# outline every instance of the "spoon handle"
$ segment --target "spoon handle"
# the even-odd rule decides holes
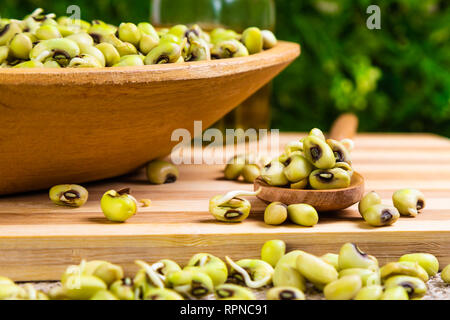
[[[340,140],[348,138],[348,139],[352,139],[356,134],[358,129],[359,121],[356,115],[352,113],[347,113],[340,116],[334,123],[331,129],[329,136],[332,139],[340,141]]]

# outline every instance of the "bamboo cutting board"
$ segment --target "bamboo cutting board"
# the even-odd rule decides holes
[[[433,253],[438,257],[442,265],[450,263],[450,140],[433,135],[373,134],[362,134],[355,138],[356,148],[353,154],[354,168],[366,178],[366,190],[377,190],[386,203],[391,203],[392,192],[407,187],[422,189],[427,199],[427,208],[416,218],[401,218],[394,226],[374,229],[365,224],[357,212],[356,206],[340,212],[321,214],[319,225],[313,228],[304,228],[288,223],[280,227],[271,227],[264,224],[263,217],[264,203],[256,199],[252,199],[253,213],[245,223],[230,225],[216,222],[208,212],[208,199],[215,195],[238,189],[252,189],[252,185],[222,180],[222,166],[212,165],[181,165],[181,178],[176,184],[157,186],[147,185],[143,171],[124,177],[86,186],[90,193],[90,201],[81,209],[69,209],[56,207],[48,199],[46,192],[0,198],[0,275],[8,276],[17,281],[46,280],[57,280],[67,265],[79,263],[80,259],[103,259],[123,265],[128,272],[135,272],[134,259],[153,261],[162,258],[172,258],[184,264],[193,253],[208,252],[223,257],[228,254],[233,258],[258,257],[263,242],[272,239],[284,239],[290,249],[301,249],[317,254],[337,251],[342,244],[349,241],[358,243],[363,250],[378,257],[382,263],[397,258],[402,254],[419,251]],[[151,207],[143,209],[126,224],[111,224],[104,219],[98,201],[105,191],[130,186],[134,196],[139,199],[148,198],[153,202]],[[283,134],[281,140],[280,147],[291,140],[300,138],[303,134]]]

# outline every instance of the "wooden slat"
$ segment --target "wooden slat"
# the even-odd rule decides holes
[[[348,241],[356,242],[366,251],[379,257],[382,263],[406,253],[419,251],[434,253],[443,265],[450,263],[450,143],[448,139],[432,135],[380,134],[363,134],[356,137],[356,148],[353,154],[354,168],[366,177],[366,189],[379,192],[385,203],[391,203],[392,192],[401,188],[412,187],[421,189],[427,197],[427,208],[416,218],[401,218],[394,226],[374,229],[366,225],[358,213],[356,206],[340,212],[321,214],[320,224],[313,228],[304,228],[288,223],[279,227],[271,227],[264,224],[263,215],[265,204],[256,199],[252,199],[253,214],[245,223],[229,225],[216,222],[207,211],[209,197],[237,189],[251,190],[253,186],[237,182],[223,181],[222,176],[223,165],[184,165],[180,167],[182,177],[176,184],[160,186],[147,185],[143,171],[113,180],[87,185],[90,193],[90,201],[81,209],[67,209],[54,206],[49,200],[46,191],[11,197],[0,198],[0,273],[19,281],[42,280],[56,280],[67,265],[77,263],[82,259],[104,259],[124,265],[129,272],[134,272],[133,260],[140,258],[150,261],[170,257],[184,264],[192,254],[202,251],[210,252],[219,256],[229,255],[235,258],[258,257],[260,248],[264,241],[276,238],[286,240],[290,249],[299,248],[318,254],[337,251],[342,244]],[[152,207],[141,209],[138,215],[125,224],[112,224],[104,219],[99,206],[99,199],[106,190],[130,186],[136,198],[152,198]],[[299,138],[305,134],[283,134],[279,148],[291,140]],[[275,155],[280,150],[271,150]]]

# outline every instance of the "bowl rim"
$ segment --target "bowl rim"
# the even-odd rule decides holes
[[[192,62],[181,64],[172,64],[129,67],[87,68],[66,68],[62,69],[42,68],[28,69],[0,68],[0,84],[17,85],[32,84],[38,86],[73,84],[96,84],[139,83],[188,80],[211,78],[243,73],[253,70],[266,68],[291,62],[301,54],[301,49],[299,44],[291,42],[279,41],[275,47],[257,54],[245,57],[205,61]]]

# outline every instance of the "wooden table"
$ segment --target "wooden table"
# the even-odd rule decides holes
[[[67,265],[76,264],[82,259],[104,259],[123,265],[129,273],[136,271],[133,262],[137,258],[152,261],[162,258],[172,258],[184,264],[193,253],[208,252],[221,256],[229,255],[235,259],[246,257],[258,257],[261,245],[268,239],[284,239],[290,249],[298,248],[317,254],[337,251],[342,244],[349,241],[358,243],[365,251],[378,257],[382,263],[396,258],[405,253],[421,251],[436,254],[442,265],[450,263],[450,140],[433,135],[415,134],[360,134],[355,138],[356,148],[353,154],[354,166],[366,179],[366,189],[378,191],[386,203],[391,203],[392,193],[402,187],[419,188],[426,194],[427,208],[416,218],[401,218],[394,226],[382,228],[370,228],[360,217],[355,206],[341,212],[321,214],[320,224],[313,228],[304,228],[288,223],[279,227],[266,226],[263,221],[264,203],[256,199],[252,200],[253,212],[248,220],[240,224],[225,224],[216,222],[208,212],[208,201],[210,197],[236,189],[252,189],[252,185],[222,180],[222,166],[192,165],[181,165],[181,178],[176,184],[160,186],[148,185],[142,172],[113,180],[87,185],[91,197],[87,205],[79,209],[67,209],[54,206],[49,200],[46,192],[0,198],[0,275],[8,276],[17,281],[57,280]],[[138,215],[125,224],[115,224],[107,222],[100,211],[99,198],[108,189],[130,187],[137,198],[150,198],[153,202],[152,207],[141,209]],[[303,135],[301,134],[282,134],[280,146]]]

